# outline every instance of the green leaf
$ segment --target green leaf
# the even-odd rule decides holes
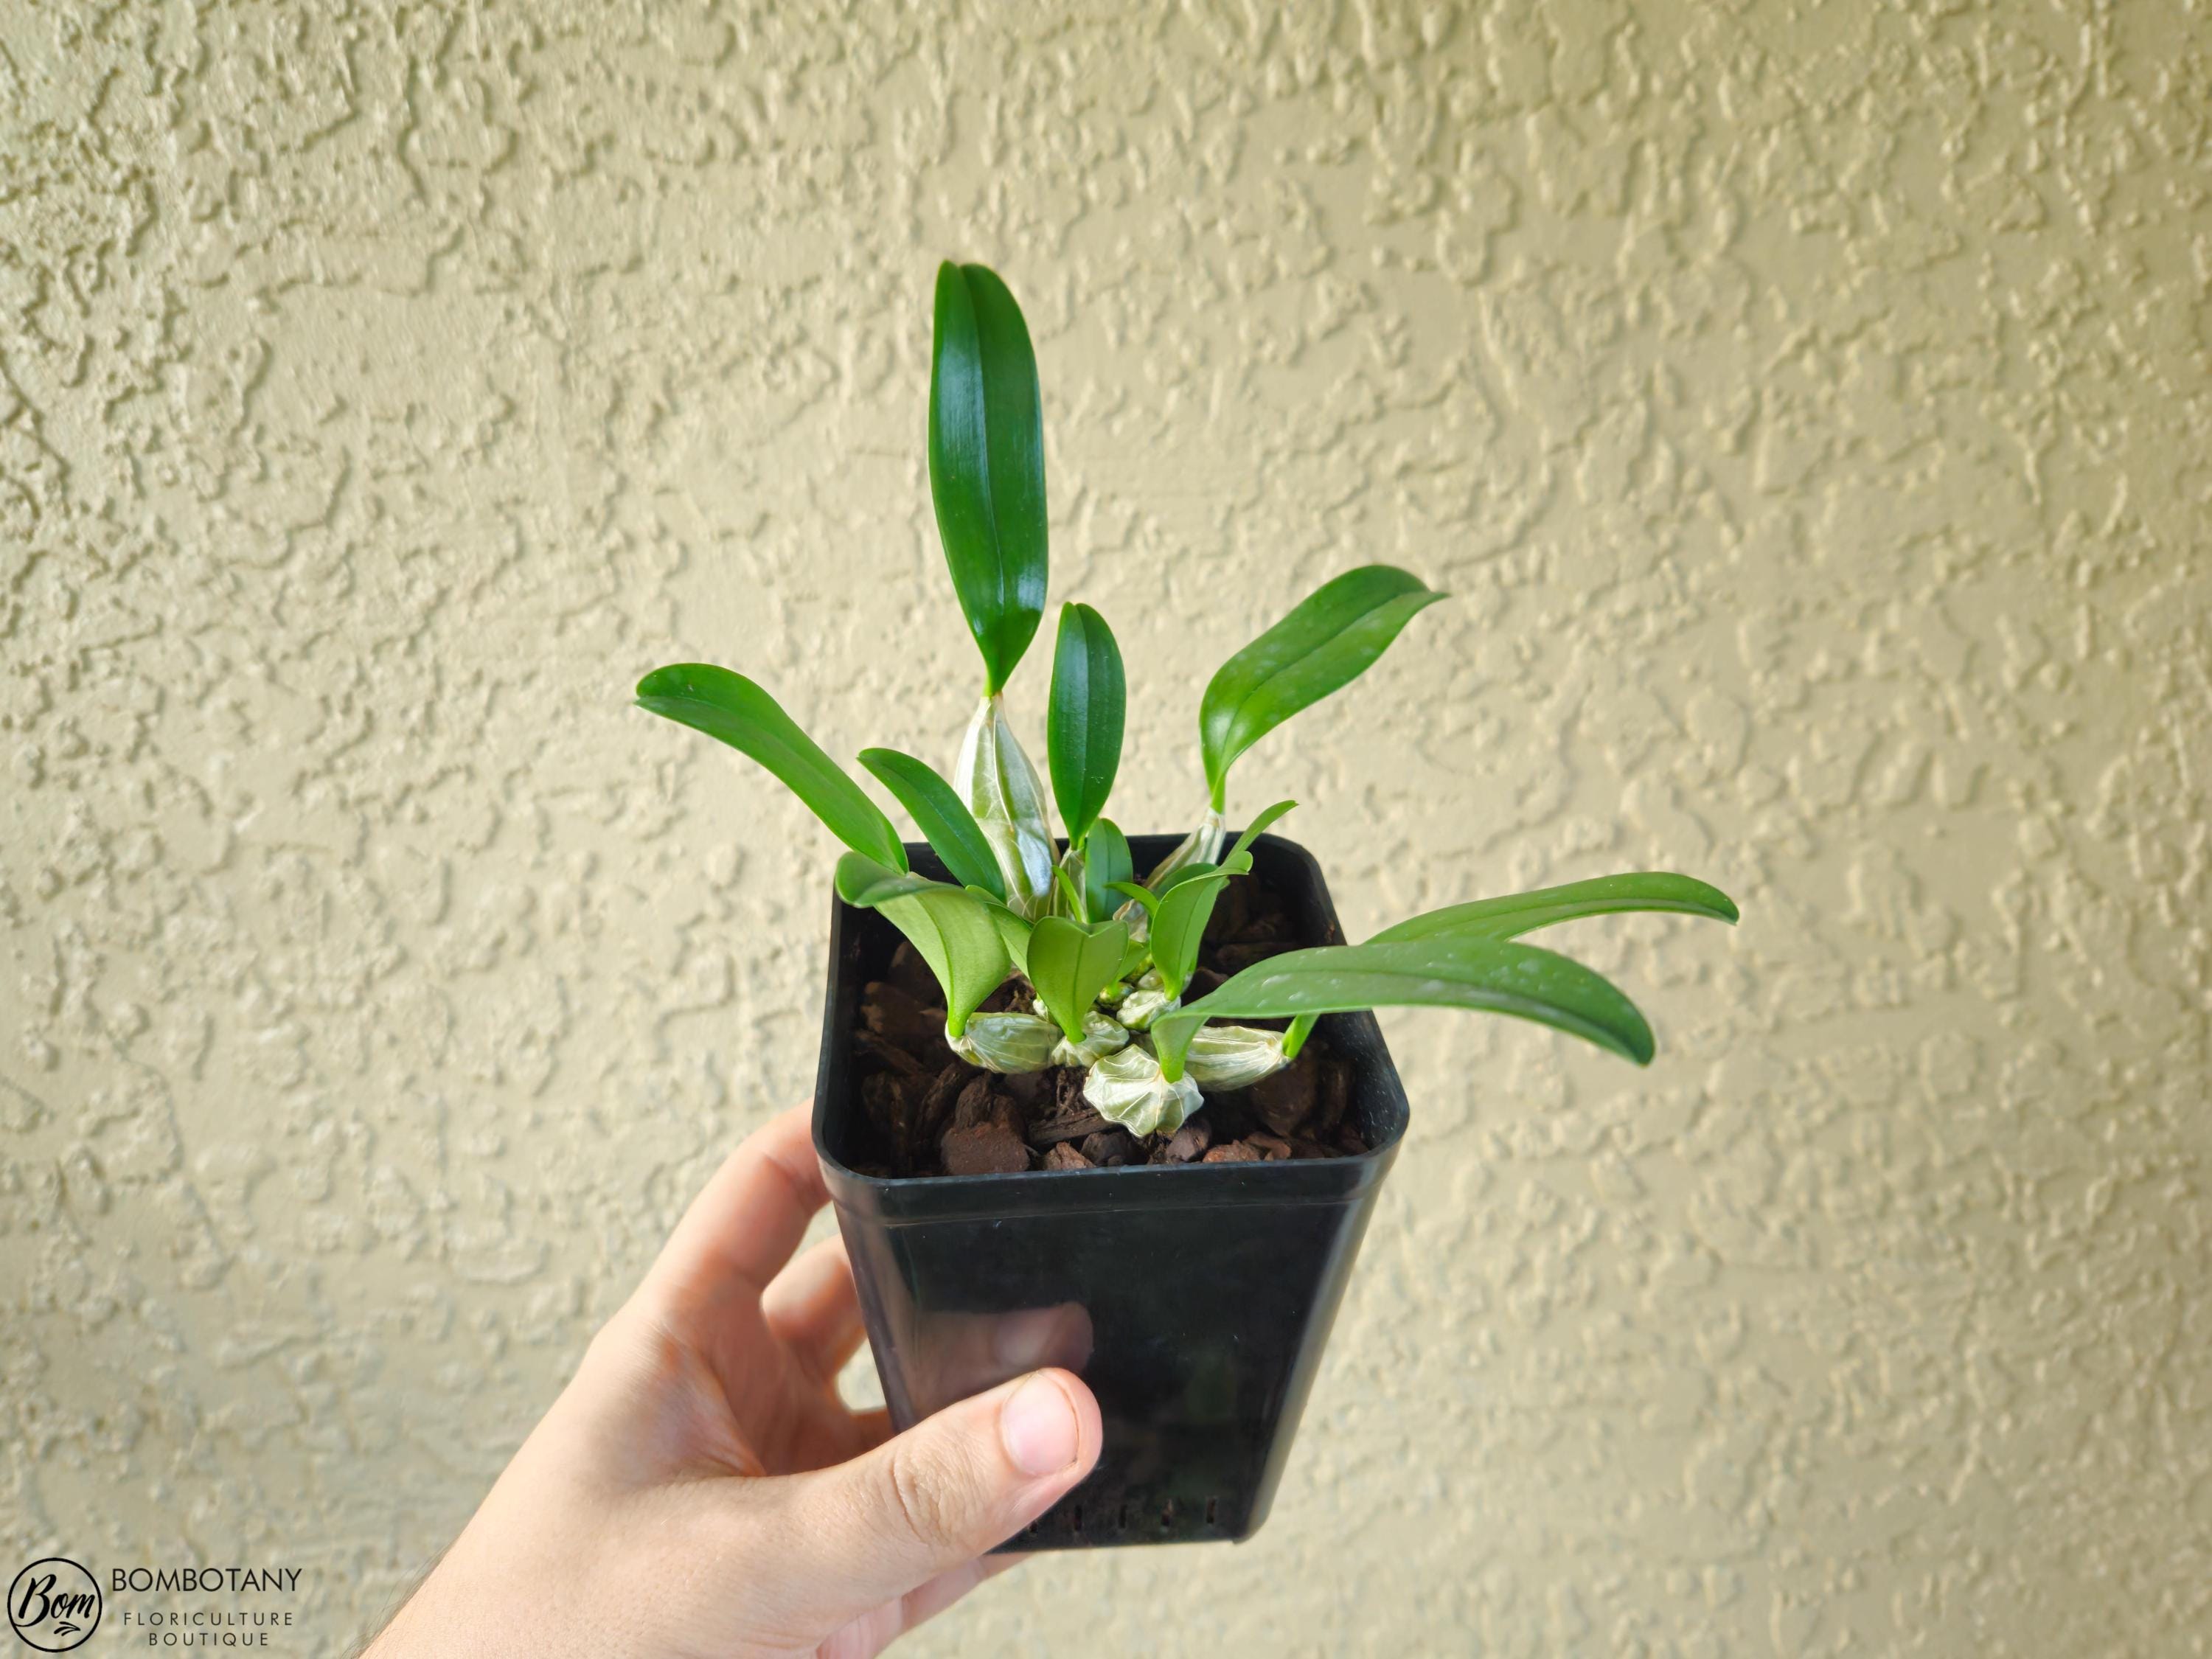
[[[1083,859],[1088,913],[1094,916],[1109,916],[1118,908],[1113,896],[1115,884],[1133,880],[1133,860],[1127,839],[1111,820],[1101,817],[1094,823],[1084,846]]]
[[[1654,1046],[1649,1025],[1628,998],[1602,976],[1568,958],[1534,946],[1476,936],[1447,936],[1421,940],[1312,948],[1271,957],[1238,974],[1208,995],[1152,1021],[1153,1041],[1170,1075],[1178,1075],[1191,1036],[1209,1018],[1275,1018],[1414,1006],[1453,1006],[1512,1015],[1547,1024],[1645,1065]]]
[[[1217,872],[1178,881],[1159,897],[1158,908],[1152,922],[1151,941],[1153,957],[1162,976],[1163,988],[1170,998],[1181,995],[1196,966],[1204,931],[1215,902],[1231,877]]]
[[[1188,881],[1220,873],[1220,866],[1200,860],[1180,866],[1164,875],[1155,892],[1163,897],[1176,887]]]
[[[1012,961],[987,904],[963,889],[894,871],[856,853],[848,853],[838,862],[836,881],[839,896],[850,904],[878,911],[906,936],[930,968],[945,996],[948,1036],[959,1037],[974,1012],[1008,977]]]
[[[840,899],[857,908],[872,908],[893,898],[918,894],[945,884],[909,871],[895,870],[856,852],[842,855],[835,870],[834,883]]]
[[[1665,912],[1698,915],[1733,924],[1740,919],[1737,907],[1723,892],[1701,881],[1672,872],[1629,872],[1444,908],[1403,921],[1375,935],[1372,944],[1469,933],[1503,940],[1564,921],[1620,912]]]
[[[1296,801],[1286,799],[1273,804],[1256,816],[1241,835],[1223,862],[1224,867],[1247,854],[1251,845],[1257,837],[1297,805]]]
[[[939,266],[936,286],[928,446],[931,488],[940,535],[961,606],[987,666],[987,692],[1000,690],[1022,658],[1041,620],[1047,584],[1048,546],[1041,397],[1034,352],[1022,313],[1001,279],[982,265]]]
[[[678,664],[658,668],[637,684],[636,700],[641,708],[708,734],[749,755],[781,781],[853,851],[900,871],[908,867],[905,850],[891,823],[840,767],[795,724],[766,690],[740,674],[707,664]]]
[[[1115,979],[1129,937],[1126,925],[1114,921],[1088,927],[1063,917],[1048,916],[1036,922],[1029,942],[1027,977],[1070,1042],[1079,1044],[1085,1037],[1084,1019],[1105,987]]]
[[[858,758],[902,803],[958,884],[983,887],[994,899],[1005,898],[1004,879],[989,844],[971,812],[949,783],[923,761],[892,749],[872,748],[861,751]]]
[[[1064,605],[1056,642],[1048,726],[1048,760],[1053,789],[1070,845],[1080,848],[1107,802],[1118,766],[1124,730],[1126,690],[1122,663],[1114,636],[1098,613],[1087,605]]]
[[[1151,918],[1157,921],[1160,902],[1159,896],[1140,884],[1131,881],[1118,881],[1109,884],[1111,890],[1139,902]]]
[[[1005,902],[980,886],[969,885],[965,890],[982,902],[1006,950],[1015,970],[1027,977],[1027,949],[1033,925],[1006,905]]]
[[[1084,891],[1077,884],[1065,864],[1054,866],[1054,874],[1060,899],[1066,907],[1066,914],[1079,921],[1088,921],[1088,915]]]
[[[1444,596],[1428,589],[1415,576],[1393,567],[1372,564],[1346,573],[1324,584],[1278,623],[1231,659],[1214,676],[1202,699],[1200,732],[1212,807],[1222,810],[1229,768],[1242,753],[1283,721],[1347,684],[1376,661],[1413,615]]]
[[[982,904],[998,933],[1015,970],[1027,976],[1027,950],[1033,923],[1011,908],[1006,903],[980,886],[970,885],[964,890]]]
[[[1723,891],[1697,879],[1670,872],[1630,872],[1448,907],[1406,920],[1375,934],[1368,943],[1377,944],[1450,936],[1470,936],[1508,939],[1557,923],[1606,914],[1636,911],[1693,915],[1734,924],[1740,915],[1736,906]],[[1294,1023],[1286,1048],[1294,1055],[1311,1031],[1316,1015],[1301,1015]]]

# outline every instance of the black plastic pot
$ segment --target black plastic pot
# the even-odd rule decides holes
[[[814,1139],[847,1247],[890,1413],[899,1428],[1040,1364],[1062,1363],[1085,1378],[1103,1410],[1104,1449],[1095,1473],[1005,1548],[1027,1550],[1249,1538],[1264,1521],[1364,1228],[1408,1119],[1407,1100],[1372,1016],[1329,1016],[1322,1027],[1335,1051],[1354,1062],[1353,1110],[1370,1152],[1342,1158],[896,1179],[857,1173],[864,1143],[854,1036],[863,986],[884,975],[898,935],[881,917],[836,902]],[[1296,843],[1265,835],[1253,846],[1256,873],[1291,906],[1307,945],[1342,940],[1317,863]],[[1139,870],[1164,856],[1176,836],[1133,838]],[[943,875],[927,844],[908,844],[916,870]]]

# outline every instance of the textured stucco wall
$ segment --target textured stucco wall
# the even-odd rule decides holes
[[[1595,924],[1571,943],[1644,1000],[1662,1048],[1644,1074],[1525,1026],[1437,1015],[1389,1019],[1418,1110],[1271,1524],[1251,1547],[1050,1560],[989,1588],[917,1652],[2185,1655],[2212,1650],[2212,1109],[2207,1100],[2212,441],[2212,18],[2189,4],[1547,3],[1034,8],[796,8],[0,4],[0,1553],[303,1563],[307,1646],[338,1650],[453,1531],[724,1147],[811,1080],[830,842],[760,774],[624,706],[635,672],[676,656],[727,659],[770,683],[830,745],[950,750],[976,675],[934,544],[922,459],[930,271],[947,252],[997,264],[1027,304],[1048,397],[1055,594],[1097,602],[1121,631],[1139,693],[1120,819],[1179,828],[1200,795],[1193,727],[1204,676],[1293,594],[1353,562],[1400,561],[1452,590],[1370,680],[1246,760],[1244,804],[1291,793],[1354,929],[1419,905],[1631,866],[1705,872],[1746,900],[1743,928]],[[1038,732],[1042,653],[1017,684]]]

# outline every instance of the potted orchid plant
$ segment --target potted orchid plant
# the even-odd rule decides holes
[[[1127,837],[1106,812],[1121,761],[1127,693],[1121,656],[1106,618],[1086,603],[1064,604],[1056,621],[1042,776],[1018,738],[1007,690],[1044,619],[1048,547],[1041,392],[1028,325],[1006,283],[981,265],[944,264],[937,277],[927,442],[932,500],[956,596],[982,662],[979,698],[949,774],[895,748],[863,749],[856,758],[921,832],[906,842],[876,801],[756,683],[732,669],[690,662],[654,670],[636,688],[641,707],[738,748],[782,781],[842,842],[817,1131],[889,1401],[901,1424],[999,1379],[973,1360],[980,1332],[1054,1328],[1099,1395],[1108,1433],[1100,1469],[1022,1540],[1022,1547],[1248,1535],[1263,1515],[1358,1238],[1406,1121],[1406,1101],[1369,1010],[1423,1006],[1502,1013],[1541,1023],[1644,1065],[1654,1036],[1632,1000],[1602,975],[1524,937],[1559,923],[1616,912],[1651,910],[1735,921],[1735,905],[1707,883],[1670,872],[1635,872],[1433,909],[1346,944],[1311,858],[1269,831],[1295,805],[1284,799],[1248,814],[1232,841],[1229,786],[1235,764],[1283,723],[1360,676],[1441,593],[1387,564],[1349,568],[1300,599],[1212,677],[1197,714],[1207,799],[1185,834]]]

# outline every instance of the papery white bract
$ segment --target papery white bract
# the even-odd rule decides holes
[[[1146,1046],[1132,1043],[1094,1064],[1085,1079],[1084,1097],[1101,1115],[1139,1136],[1176,1129],[1205,1103],[1197,1085],[1188,1076],[1170,1082],[1162,1072],[1156,1056]]]
[[[1049,911],[1054,886],[1055,844],[1046,825],[1043,782],[1018,740],[1006,717],[1002,696],[988,696],[979,705],[967,728],[951,781],[988,842],[1006,884],[1008,905],[1018,915],[1032,921]]]

